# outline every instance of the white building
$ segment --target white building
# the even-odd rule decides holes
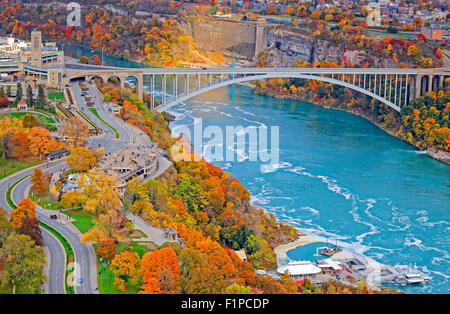
[[[290,275],[295,279],[297,280],[307,278],[313,278],[322,271],[321,268],[318,267],[313,264],[309,261],[293,261],[285,265],[278,268],[277,271],[280,275],[284,273],[287,269],[289,275]]]
[[[343,269],[342,264],[341,262],[335,261],[329,258],[323,260],[317,261],[317,266],[324,272],[335,272],[340,271]]]

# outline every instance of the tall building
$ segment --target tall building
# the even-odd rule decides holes
[[[40,31],[32,31],[31,34],[31,65],[34,66],[41,67],[42,65],[42,35]]]

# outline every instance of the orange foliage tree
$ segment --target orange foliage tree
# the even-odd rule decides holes
[[[19,229],[21,226],[23,219],[28,217],[35,218],[36,218],[35,211],[36,206],[33,201],[29,198],[26,198],[18,203],[16,209],[11,211],[10,219],[13,226]]]
[[[176,293],[179,288],[179,266],[177,257],[174,250],[170,246],[162,249],[145,253],[142,259],[141,265],[143,274],[143,278],[144,284],[141,293],[154,293],[159,290],[162,293]],[[166,282],[164,286],[160,283],[164,273],[164,278]],[[158,279],[158,284],[157,286],[154,279]]]
[[[42,194],[48,190],[48,186],[47,182],[44,177],[41,169],[36,168],[31,176],[31,191],[32,191],[38,194]]]

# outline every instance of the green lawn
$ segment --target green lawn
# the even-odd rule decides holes
[[[51,210],[61,210],[63,207],[57,199],[57,196],[53,195],[49,192],[46,193],[42,195],[34,195],[30,190],[29,196],[35,203],[44,208]]]
[[[40,164],[43,161],[41,161],[37,159],[23,160],[23,161],[17,159],[9,158],[0,163],[0,179],[2,179],[7,176],[11,175],[21,170]]]
[[[84,233],[91,229],[95,224],[93,220],[93,216],[89,214],[85,213],[81,211],[70,211],[68,212],[64,212],[64,214],[66,214],[76,220],[72,222],[74,226],[78,228],[80,232]]]
[[[10,113],[4,113],[4,115],[12,116],[13,117],[17,118],[21,118],[26,115],[32,115],[37,117],[38,121],[45,125],[50,124],[55,124],[55,120],[51,118],[41,114],[36,113],[22,112],[12,112]]]
[[[64,92],[49,92],[47,96],[48,99],[53,100],[63,100],[65,99]]]
[[[116,138],[120,138],[118,137],[120,136],[118,131],[105,121],[101,118],[96,109],[97,108],[88,108],[97,118],[110,128],[114,131],[116,135],[115,136]]]

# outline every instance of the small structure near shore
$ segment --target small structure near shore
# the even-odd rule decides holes
[[[293,277],[296,280],[307,278],[315,278],[322,271],[319,267],[314,265],[311,261],[293,261],[285,265],[278,268],[277,271],[280,275],[284,273],[287,269],[289,275]]]
[[[316,265],[325,273],[331,273],[340,271],[343,269],[342,264],[341,262],[335,261],[329,258],[328,259],[320,260],[316,262]]]

